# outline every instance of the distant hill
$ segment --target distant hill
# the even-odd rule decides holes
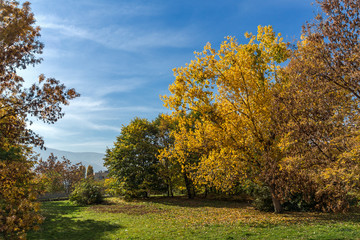
[[[34,148],[35,151],[39,153],[41,158],[45,161],[52,152],[55,156],[57,156],[60,161],[62,156],[63,156],[71,161],[73,164],[81,162],[84,166],[92,165],[94,169],[95,172],[107,170],[103,165],[103,159],[105,155],[101,153],[91,152],[73,152],[65,151],[49,148],[47,148],[45,152],[45,150],[41,150],[38,148]]]

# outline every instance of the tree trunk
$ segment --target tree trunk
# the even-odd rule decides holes
[[[173,197],[174,196],[173,193],[172,184],[170,183],[168,184],[167,185],[167,196],[169,197]]]
[[[173,183],[169,184],[169,189],[171,198],[172,197],[174,197],[172,184]]]
[[[192,193],[192,185],[191,181],[187,176],[186,172],[184,170],[184,175],[183,173],[186,188],[188,197],[189,199],[193,199],[194,197]]]
[[[208,192],[208,188],[209,187],[205,186],[205,191],[204,198],[207,198]]]
[[[277,213],[281,213],[282,211],[282,207],[279,199],[276,195],[275,191],[275,187],[273,186],[270,187],[270,188],[272,200],[274,208],[274,212]]]

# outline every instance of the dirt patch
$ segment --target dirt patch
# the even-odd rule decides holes
[[[157,213],[163,213],[165,210],[154,207],[141,205],[121,204],[114,204],[112,205],[98,205],[90,207],[89,210],[97,212],[116,213],[122,213],[130,215],[141,215]]]

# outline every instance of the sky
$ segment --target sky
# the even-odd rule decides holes
[[[226,36],[235,36],[240,43],[246,43],[244,32],[256,33],[258,25],[272,25],[275,31],[281,33],[286,41],[294,42],[301,35],[301,26],[307,21],[311,21],[318,10],[316,6],[312,5],[313,0],[158,0],[60,0],[30,0],[32,10],[41,29],[41,40],[45,45],[42,64],[20,71],[27,84],[34,82],[41,73],[59,80],[70,88],[74,88],[82,95],[63,108],[65,116],[52,126],[36,120],[30,127],[44,138],[46,147],[75,152],[95,152],[104,153],[107,148],[111,148],[121,132],[121,127],[128,124],[135,117],[145,118],[152,120],[160,114],[169,112],[163,105],[159,95],[169,94],[168,87],[174,80],[172,69],[183,66],[194,58],[194,51],[201,51],[208,41],[217,49]]]

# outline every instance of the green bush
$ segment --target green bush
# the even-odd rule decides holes
[[[76,185],[74,191],[71,193],[70,197],[70,201],[74,202],[81,205],[87,205],[100,203],[103,201],[103,197],[101,191],[101,187],[96,184],[93,180],[84,180]]]
[[[257,209],[261,211],[265,211],[269,212],[274,211],[274,209],[271,195],[270,190],[267,186],[262,186],[254,184],[249,184],[248,188],[247,190],[248,194],[252,196],[254,200],[253,199],[252,205]],[[303,196],[300,192],[292,195],[281,204],[284,211],[310,211],[315,210],[316,204],[315,197],[307,197],[308,201],[305,201]]]
[[[274,211],[274,209],[270,191],[268,187],[264,186],[256,186],[253,190],[252,194],[254,198],[254,200],[252,204],[255,208],[261,211],[265,211],[269,212]]]
[[[311,211],[315,210],[316,206],[315,197],[311,197],[310,196],[309,201],[305,201],[301,193],[296,194],[292,195],[290,199],[284,203],[283,204],[283,209],[286,211]]]

